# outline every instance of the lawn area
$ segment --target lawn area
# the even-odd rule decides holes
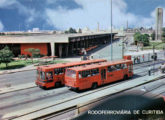
[[[12,61],[11,63],[9,63],[7,68],[6,69],[6,64],[2,63],[1,65],[0,63],[0,70],[5,70],[16,69],[24,67],[28,65],[31,65],[32,63],[32,61],[30,60],[16,60]],[[46,64],[50,64],[63,63],[68,61],[55,60],[53,61],[46,62]],[[37,60],[33,60],[33,64],[39,63],[39,61]]]
[[[159,42],[150,42],[150,45],[142,48],[145,50],[149,49],[153,49],[153,44],[155,46],[156,45],[155,49],[158,50],[162,50],[163,48],[164,46],[165,48],[165,43]]]

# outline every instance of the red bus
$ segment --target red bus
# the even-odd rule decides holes
[[[133,63],[130,59],[129,61],[130,58],[126,56],[125,59],[117,61],[100,63],[94,65],[90,65],[82,66],[71,68],[66,69],[65,80],[65,85],[69,87],[70,88],[77,90],[81,90],[91,88],[95,88],[98,86],[113,82],[123,79],[126,79],[133,76]]]
[[[37,68],[37,78],[35,82],[36,84],[37,85],[42,88],[46,88],[57,87],[63,85],[64,85],[64,79],[65,69],[68,68],[77,66],[86,65],[98,63],[102,62],[106,62],[106,60],[102,59],[96,59],[94,60],[89,60],[76,62],[64,63],[57,64],[44,66],[41,66]]]

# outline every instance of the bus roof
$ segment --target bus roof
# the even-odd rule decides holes
[[[90,69],[94,69],[99,67],[103,67],[113,65],[126,63],[133,62],[130,60],[123,60],[125,59],[116,61],[106,62],[100,63],[93,65],[80,66],[71,68],[68,68],[75,71],[81,71]]]
[[[76,65],[85,64],[96,62],[102,62],[107,60],[103,59],[94,59],[92,60],[88,60],[75,62],[63,63],[55,64],[51,65],[39,66],[38,68],[43,70],[44,71],[45,70],[57,68],[67,67]]]

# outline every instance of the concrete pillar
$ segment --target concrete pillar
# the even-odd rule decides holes
[[[88,38],[86,45],[87,43],[87,49],[89,46],[89,40]]]
[[[162,35],[163,21],[163,8],[157,8],[156,11],[156,23],[155,36],[155,40],[161,40],[162,39]]]
[[[62,44],[59,44],[59,56],[61,59],[62,55]]]
[[[83,48],[85,48],[85,42],[86,40],[84,38],[83,43]]]
[[[69,44],[66,44],[66,56],[68,56],[68,52],[70,52],[68,50]]]
[[[50,43],[51,47],[51,56],[55,56],[55,43],[53,42]]]
[[[71,53],[73,54],[74,43],[75,42],[71,43]]]

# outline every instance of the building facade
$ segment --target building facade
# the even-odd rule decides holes
[[[55,34],[45,35],[41,34],[37,35],[1,35],[0,38],[0,49],[2,49],[7,45],[13,52],[15,56],[22,55],[31,55],[28,51],[27,53],[27,49],[32,48],[38,49],[40,50],[40,54],[48,56],[52,56],[65,57],[69,56],[76,55],[80,54],[82,49],[91,50],[98,47],[99,45],[107,43],[111,41],[111,33],[94,33],[90,34]],[[113,38],[116,33],[112,33]]]

